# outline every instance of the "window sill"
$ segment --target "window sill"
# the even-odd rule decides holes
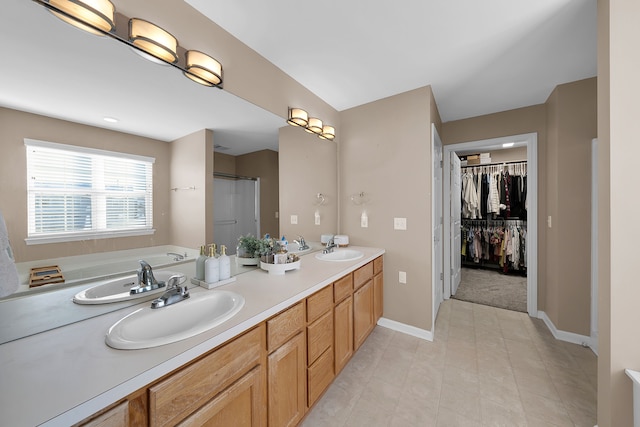
[[[155,229],[145,229],[141,230],[128,230],[118,231],[96,232],[77,234],[70,234],[34,237],[29,237],[25,239],[26,245],[32,245],[78,241],[94,240],[98,239],[117,238],[150,235],[155,234]]]

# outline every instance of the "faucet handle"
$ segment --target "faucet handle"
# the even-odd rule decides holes
[[[180,283],[180,279],[183,277],[180,275],[173,275],[167,280],[166,285],[166,289],[168,290],[176,288],[178,288]]]

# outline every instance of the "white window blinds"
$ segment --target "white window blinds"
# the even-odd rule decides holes
[[[25,139],[27,155],[28,227],[28,244],[135,235],[152,233],[153,203],[153,158]]]

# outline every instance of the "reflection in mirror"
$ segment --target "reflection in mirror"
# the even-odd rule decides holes
[[[6,40],[4,56],[20,66],[3,67],[3,76],[0,80],[0,135],[3,141],[3,155],[0,161],[0,209],[4,216],[17,263],[37,266],[48,260],[65,257],[171,245],[171,223],[167,220],[170,202],[169,167],[171,163],[171,142],[203,129],[213,129],[216,150],[236,159],[233,174],[260,177],[261,189],[273,190],[270,194],[261,194],[261,212],[270,219],[261,219],[261,232],[266,232],[269,222],[277,222],[278,199],[277,168],[278,128],[283,126],[283,119],[222,90],[202,86],[186,79],[172,67],[159,66],[143,59],[118,42],[81,31],[59,20],[35,2],[20,0],[5,0],[0,18],[0,35]],[[154,169],[154,235],[143,238],[118,238],[26,246],[26,178],[24,138],[30,138],[156,157]],[[53,316],[68,310],[76,311],[73,318],[52,321],[41,330],[80,320],[126,306],[127,302],[108,307],[74,307],[64,291],[48,292],[44,287],[33,295],[1,301],[0,313],[14,313],[17,317],[2,321],[14,326],[27,318],[10,309],[19,299],[21,306],[43,304]],[[30,326],[24,329],[26,335],[41,331]],[[104,121],[106,117],[116,119],[116,123]],[[275,172],[275,179],[264,174]],[[265,170],[252,169],[254,164]],[[217,170],[217,155],[213,165]]]

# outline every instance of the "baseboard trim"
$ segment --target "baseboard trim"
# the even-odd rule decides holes
[[[544,311],[538,311],[537,318],[542,319],[554,337],[559,340],[580,345],[587,346],[597,355],[596,347],[597,349],[597,342],[595,346],[591,337],[570,332],[558,330],[554,324]]]
[[[380,318],[377,323],[380,326],[410,335],[429,341],[433,342],[433,335],[432,331],[426,330],[409,325],[385,318]]]

